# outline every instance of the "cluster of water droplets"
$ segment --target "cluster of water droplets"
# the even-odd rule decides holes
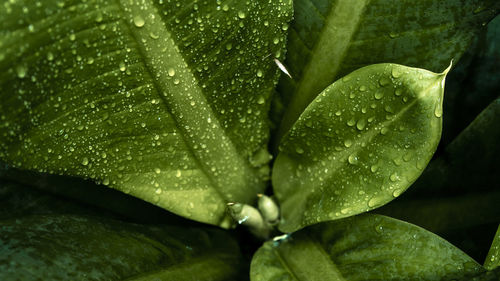
[[[187,215],[213,216],[225,212],[224,200],[255,194],[256,189],[263,188],[263,180],[268,177],[270,157],[265,148],[268,137],[267,113],[270,95],[280,73],[272,60],[283,56],[287,24],[291,17],[291,1],[246,1],[242,2],[216,1],[195,1],[188,3],[180,1],[104,1],[82,0],[70,5],[64,2],[40,2],[36,5],[23,5],[14,1],[7,2],[1,14],[5,18],[4,29],[10,33],[0,41],[0,62],[6,76],[0,81],[2,87],[0,109],[0,157],[17,166],[46,172],[75,175],[93,179],[167,208],[179,203],[186,206],[174,207],[174,211]],[[196,204],[205,204],[202,214],[196,214]],[[221,191],[230,198],[221,198]]]
[[[436,108],[441,108],[441,100],[442,92],[440,76],[430,72],[390,64],[383,66],[375,66],[357,71],[338,81],[321,93],[306,110],[284,140],[280,149],[287,164],[282,165],[283,176],[292,178],[279,194],[284,198],[291,197],[295,192],[307,194],[304,201],[305,218],[311,223],[325,220],[325,213],[330,218],[344,217],[380,206],[399,196],[420,174],[432,155],[439,141],[441,116]]]

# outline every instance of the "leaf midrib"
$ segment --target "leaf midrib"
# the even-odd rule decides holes
[[[175,50],[179,48],[153,4],[149,0],[137,7],[125,0],[115,0],[119,7],[131,35],[134,39],[159,97],[164,101],[168,111],[172,116],[183,139],[201,171],[205,174],[211,185],[224,201],[235,200],[247,201],[244,194],[253,193],[256,187],[251,187],[256,181],[255,173],[239,155],[235,147],[223,129],[208,103],[196,78],[190,69],[181,53],[177,51],[170,52],[170,60],[176,60],[183,63],[170,64],[176,71],[175,77],[167,77],[167,67],[164,63],[169,60],[161,60],[163,52],[153,52],[158,49],[147,32],[148,28],[154,27],[161,28],[162,32],[160,39],[164,44],[162,49]],[[183,94],[187,96],[192,95],[196,101],[196,114],[185,114],[194,108],[187,103],[181,103]],[[193,144],[202,139],[209,140],[212,135],[213,142],[207,145],[206,149],[200,150],[194,149]],[[133,23],[134,14],[140,14],[147,22],[143,27],[137,28]],[[202,127],[210,128],[208,137],[198,130],[186,131],[185,127],[192,128]],[[210,172],[211,167],[216,167],[219,177]],[[182,80],[178,83],[179,87],[175,87],[173,83],[174,78]],[[153,53],[159,57],[151,58],[147,53]],[[183,86],[187,84],[191,87],[189,91]],[[155,17],[154,21],[149,20],[151,15]],[[224,164],[224,159],[229,159],[228,164]],[[175,93],[171,93],[173,88],[179,91]],[[211,119],[209,127],[207,121]],[[232,194],[226,194],[232,191]]]

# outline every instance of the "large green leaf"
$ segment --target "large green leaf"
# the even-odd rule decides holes
[[[482,267],[461,251],[439,237],[421,228],[401,221],[378,215],[361,215],[356,217],[315,225],[291,234],[287,239],[267,242],[259,249],[252,260],[251,269],[251,280],[255,281],[292,280],[345,281],[378,280],[452,280],[463,277],[474,275],[483,271]]]
[[[291,16],[291,0],[269,1],[215,1],[87,0],[7,1],[3,0],[0,11],[0,157],[17,167],[45,172],[73,175],[90,178],[194,220],[226,226],[225,205],[227,201],[248,202],[265,187],[269,158],[267,152],[269,99],[279,74],[272,57],[282,58],[287,24]]]
[[[288,54],[285,63],[288,67],[294,79],[283,79],[280,83],[280,92],[287,107],[279,132],[280,136],[284,135],[308,104],[325,88],[337,79],[358,68],[375,63],[395,63],[437,71],[444,69],[451,59],[458,60],[481,28],[498,13],[500,2],[496,0],[423,0],[417,2],[410,0],[295,0],[295,19],[291,26],[289,36]]]
[[[282,215],[280,230],[290,232],[317,222],[351,216],[383,205],[401,194],[420,174],[434,153],[440,138],[442,119],[442,102],[444,87],[444,81],[447,71],[437,74],[424,70],[392,64],[379,64],[362,68],[337,81],[320,94],[307,108],[280,144],[280,151],[274,164],[272,179],[275,193],[281,205]]]
[[[492,244],[485,261],[484,263],[484,267],[489,270],[492,270],[500,266],[500,226],[499,226],[493,240]]]
[[[128,224],[116,221],[74,216],[31,216],[18,219],[0,221],[0,280],[123,280],[127,278],[134,280],[185,280],[237,280],[242,266],[238,246],[233,239],[221,230],[185,228],[179,228],[168,226],[157,227]]]

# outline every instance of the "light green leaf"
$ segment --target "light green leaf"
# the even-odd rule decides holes
[[[490,249],[488,253],[484,263],[484,267],[489,270],[492,270],[500,266],[500,226],[499,226],[495,235]]]
[[[483,271],[482,267],[460,250],[439,237],[419,227],[384,216],[367,214],[341,220],[315,225],[292,234],[284,240],[267,242],[255,253],[251,266],[251,280],[255,281],[292,280],[310,281],[315,280],[321,281],[366,280],[452,280],[477,274]]]
[[[280,228],[283,232],[290,232],[318,222],[350,216],[376,208],[392,200],[403,192],[421,173],[434,153],[440,138],[442,119],[442,103],[445,77],[448,69],[440,75],[429,71],[392,64],[379,64],[362,68],[337,81],[320,94],[307,108],[280,144],[280,151],[274,164],[272,179],[275,193],[281,205],[282,217]]]
[[[295,18],[290,28],[287,58],[285,62],[294,79],[283,78],[280,84],[280,92],[287,109],[280,127],[279,136],[283,136],[296,120],[304,109],[320,92],[334,81],[356,69],[367,65],[379,63],[396,63],[435,71],[440,71],[446,67],[451,59],[458,60],[481,28],[499,12],[500,2],[496,0],[422,0],[417,2],[410,0],[355,0],[351,1],[333,0],[294,0]]]
[[[0,158],[19,168],[90,178],[194,220],[228,227],[224,204],[229,201],[249,202],[256,194],[264,189],[269,170],[267,148],[269,99],[279,74],[272,57],[283,57],[287,24],[291,16],[291,0],[267,1],[233,1],[229,3],[182,1],[124,0],[51,0],[35,2],[27,1],[2,1],[0,19]]]
[[[237,244],[221,230],[188,228],[184,229],[168,226],[157,227],[122,223],[117,221],[75,216],[32,216],[24,218],[0,221],[0,246],[0,280],[123,280],[127,278],[134,280],[141,280],[147,277],[165,280],[237,280],[242,261]]]

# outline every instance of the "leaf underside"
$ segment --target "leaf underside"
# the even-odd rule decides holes
[[[331,0],[294,0],[295,16],[289,34],[288,54],[285,63],[292,75],[293,79],[282,76],[279,87],[281,101],[286,109],[279,129],[277,141],[285,134],[308,104],[325,88],[339,78],[363,66],[379,63],[396,63],[430,70],[436,72],[445,68],[451,59],[458,60],[478,33],[500,10],[500,2],[495,0],[480,1],[476,0],[425,0],[416,2],[409,0],[359,0],[353,1]]]
[[[282,58],[284,51],[286,29],[292,13],[290,1],[234,1],[220,5],[214,1],[174,1],[49,0],[41,2],[23,1],[3,1],[0,10],[0,140],[0,158],[19,168],[90,178],[194,220],[228,227],[225,206],[228,201],[248,202],[265,187],[264,182],[269,175],[267,143],[269,137],[267,115],[270,96],[279,74],[272,57]]]
[[[279,153],[274,164],[272,178],[274,191],[281,205],[282,215],[280,230],[290,232],[318,222],[350,216],[376,208],[396,198],[409,187],[421,173],[431,158],[438,144],[441,132],[442,117],[442,102],[446,72],[437,74],[424,70],[392,64],[379,64],[362,68],[337,81],[320,94],[307,108],[289,132],[282,140]]]
[[[484,271],[480,265],[458,249],[439,237],[419,227],[384,216],[366,214],[351,218],[315,225],[292,234],[284,240],[267,242],[255,253],[251,266],[251,281],[295,280],[308,281],[316,280],[320,281],[365,280],[455,280],[480,273]]]

